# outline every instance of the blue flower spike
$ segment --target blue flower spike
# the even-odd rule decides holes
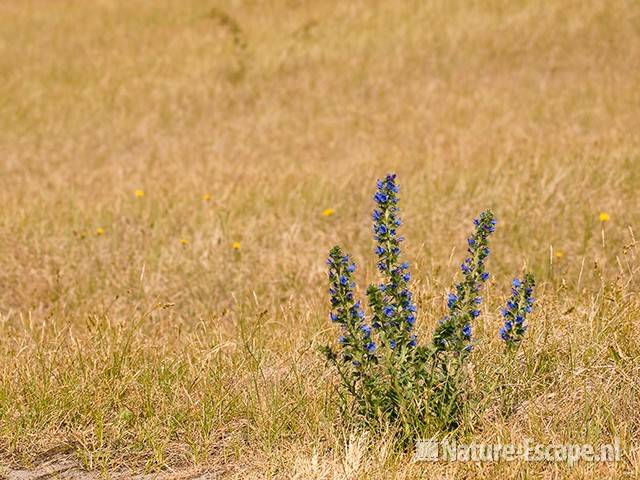
[[[504,319],[504,325],[499,329],[499,334],[509,350],[513,350],[517,349],[523,339],[527,329],[527,326],[525,322],[528,315],[532,310],[535,300],[533,297],[533,291],[535,287],[535,281],[534,276],[530,273],[526,273],[522,279],[515,278],[512,283],[512,289],[511,296],[507,302],[505,307],[500,310]]]
[[[354,292],[355,284],[353,277],[356,267],[349,257],[342,252],[340,248],[336,246],[331,251],[327,261],[330,286],[329,290],[331,307],[330,318],[332,322],[339,324],[342,328],[342,334],[339,340],[345,360],[351,361],[354,366],[358,367],[364,365],[373,358],[376,347],[375,343],[371,340],[371,328],[366,322],[365,314],[361,307],[360,301],[355,300]]]
[[[408,285],[411,279],[409,271],[409,263],[400,261],[402,237],[398,235],[398,229],[402,224],[399,214],[398,201],[399,187],[396,182],[396,174],[388,174],[386,177],[377,181],[377,190],[373,198],[376,204],[372,215],[374,239],[376,243],[374,251],[378,259],[377,265],[384,281],[380,286],[371,285],[367,292],[374,317],[372,324],[378,331],[381,340],[393,350],[400,351],[399,346],[413,349],[417,344],[417,339],[412,333],[416,317],[416,307],[413,301],[413,296]]]
[[[483,285],[489,278],[489,274],[485,269],[485,262],[490,253],[488,242],[490,235],[495,231],[496,221],[492,211],[485,211],[474,221],[475,231],[467,240],[467,255],[460,267],[463,277],[462,281],[455,285],[454,292],[447,294],[447,302],[448,314],[439,322],[435,332],[433,342],[437,351],[445,351],[452,352],[458,355],[464,355],[472,350],[472,322],[480,316],[481,312],[478,307],[482,301],[479,293]]]

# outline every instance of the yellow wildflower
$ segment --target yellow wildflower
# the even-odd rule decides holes
[[[231,246],[232,246],[232,249],[239,251],[241,248],[241,243],[236,241],[237,242],[233,242]]]
[[[556,258],[560,259],[564,257],[564,252],[560,250],[557,250],[555,253]]]
[[[335,210],[331,208],[328,208],[322,211],[322,216],[327,217],[331,216],[335,214]]]
[[[95,232],[97,236],[101,236],[105,234],[105,229],[101,227],[98,227]]]
[[[189,242],[189,240],[185,238],[184,238],[180,239],[180,241],[181,245],[186,246]]]
[[[140,198],[144,197],[145,193],[144,190],[140,189],[136,189],[138,190],[135,190],[134,194],[136,198]]]
[[[603,212],[599,214],[599,220],[602,222],[606,222],[610,220],[610,217],[608,213],[604,212]]]
[[[206,193],[202,195],[202,200],[205,202],[209,202],[211,199],[211,195],[210,193]]]

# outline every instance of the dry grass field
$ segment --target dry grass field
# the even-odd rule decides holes
[[[377,479],[382,478],[640,478],[640,251],[633,234],[640,235],[640,3],[629,0],[305,1],[0,0],[0,460],[0,477],[61,456],[102,477],[145,473],[173,478],[199,473],[209,478]],[[488,267],[492,274],[476,333],[480,343],[471,357],[474,385],[487,401],[471,427],[475,442],[608,443],[619,437],[624,454],[616,463],[417,463],[383,439],[367,438],[343,427],[335,403],[335,377],[316,349],[337,336],[329,321],[325,258],[330,247],[340,242],[357,260],[359,284],[376,279],[370,221],[376,178],[396,171],[401,188],[405,258],[411,262],[420,342],[429,342],[435,323],[445,313],[447,288],[455,281],[473,216],[490,207],[499,219]],[[539,289],[519,367],[501,378],[511,397],[495,384],[501,347],[497,331],[510,280],[525,266],[536,273]],[[511,402],[513,414],[504,415],[505,401]]]

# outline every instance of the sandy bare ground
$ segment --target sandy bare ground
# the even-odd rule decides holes
[[[162,480],[204,480],[221,478],[220,472],[216,472],[190,469],[182,471],[172,471],[150,474],[141,474],[130,471],[105,472],[101,471],[88,471],[82,468],[72,456],[66,455],[60,455],[39,463],[30,469],[17,469],[4,465],[0,465],[0,479],[7,480],[43,480],[47,479],[86,480],[103,479],[107,478],[117,480],[149,480],[153,479]]]

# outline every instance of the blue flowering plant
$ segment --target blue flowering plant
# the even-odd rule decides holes
[[[467,256],[461,265],[462,279],[447,296],[447,302],[448,314],[439,321],[433,336],[434,349],[438,353],[448,353],[462,358],[473,349],[472,338],[472,330],[474,321],[480,316],[480,306],[482,302],[481,291],[483,284],[489,279],[489,274],[486,270],[485,265],[486,260],[490,253],[489,238],[496,228],[496,221],[492,212],[487,210],[474,220],[475,231],[468,239]]]
[[[533,274],[526,272],[522,279],[515,278],[512,283],[512,289],[511,296],[507,302],[505,307],[500,310],[504,319],[504,323],[499,332],[500,337],[505,343],[507,350],[517,350],[523,339],[527,329],[526,320],[529,313],[531,313],[535,300],[533,296],[533,292],[535,285],[535,280]]]
[[[371,334],[371,328],[366,322],[365,315],[361,307],[360,301],[355,298],[355,283],[352,277],[357,267],[345,253],[337,246],[331,250],[327,260],[331,309],[330,314],[330,321],[340,326],[340,335],[338,341],[340,347],[338,351],[329,346],[325,346],[323,350],[326,357],[336,368],[341,378],[341,384],[343,388],[339,390],[343,408],[353,408],[361,414],[371,410],[373,388],[372,386],[374,367],[377,362],[376,345]]]
[[[355,283],[352,278],[357,266],[351,261],[348,255],[343,254],[340,248],[336,246],[331,251],[327,261],[329,273],[331,304],[330,320],[341,326],[341,334],[339,338],[342,360],[346,363],[350,363],[355,374],[363,371],[371,362],[375,361],[376,344],[371,338],[371,328],[365,321],[365,315],[358,300],[354,296]]]
[[[485,263],[490,254],[489,239],[496,229],[496,221],[492,212],[487,210],[474,220],[474,231],[468,239],[467,255],[460,267],[462,278],[447,296],[447,313],[438,323],[433,335],[433,348],[430,407],[441,428],[451,430],[459,426],[465,414],[466,396],[468,392],[465,366],[467,358],[473,348],[472,333],[474,325],[481,313],[480,308],[482,301],[481,291],[484,284],[489,278]]]
[[[400,234],[399,189],[395,175],[390,174],[378,181],[374,198],[373,229],[379,281],[367,287],[367,296],[370,313],[369,322],[356,293],[356,285],[353,277],[356,267],[349,256],[337,246],[331,249],[328,260],[329,288],[331,307],[330,320],[340,328],[337,349],[329,345],[323,348],[326,357],[337,369],[341,381],[338,389],[344,411],[352,419],[378,432],[393,429],[406,442],[431,432],[430,425],[445,430],[457,429],[464,419],[466,396],[469,381],[464,368],[473,349],[472,331],[481,313],[482,289],[489,277],[485,264],[490,254],[489,239],[496,229],[496,221],[492,211],[484,211],[474,222],[474,231],[468,239],[467,255],[460,267],[462,278],[447,295],[447,313],[436,326],[431,343],[419,344],[414,331],[417,311],[412,292],[409,264],[401,258],[401,245],[404,239]],[[502,335],[507,344],[519,344],[525,327],[524,320],[532,304],[533,277],[526,275],[522,282],[514,283],[513,297],[508,304],[508,313]]]
[[[373,231],[376,244],[375,253],[378,258],[377,266],[383,281],[378,285],[372,285],[368,288],[367,293],[373,314],[372,326],[377,330],[382,342],[392,351],[401,351],[416,348],[416,336],[412,333],[416,318],[416,309],[409,286],[410,277],[409,264],[400,260],[402,236],[397,232],[401,224],[397,203],[399,188],[395,181],[396,175],[387,175],[387,177],[377,182],[377,190],[374,196],[376,204],[373,214]]]
[[[355,284],[352,277],[356,267],[338,246],[331,249],[328,259],[331,307],[330,319],[341,327],[338,352],[330,347],[323,348],[328,360],[336,366],[340,375],[342,388],[339,395],[346,401],[342,404],[367,424],[379,426],[394,424],[409,437],[415,429],[415,423],[424,418],[425,390],[428,384],[425,379],[427,350],[418,346],[413,330],[416,319],[416,308],[409,284],[411,280],[408,263],[401,260],[401,243],[404,238],[398,234],[401,223],[398,205],[399,188],[394,174],[377,181],[377,190],[374,196],[373,231],[380,281],[367,289],[368,302],[371,310],[371,320],[369,324],[359,302],[354,295]]]

